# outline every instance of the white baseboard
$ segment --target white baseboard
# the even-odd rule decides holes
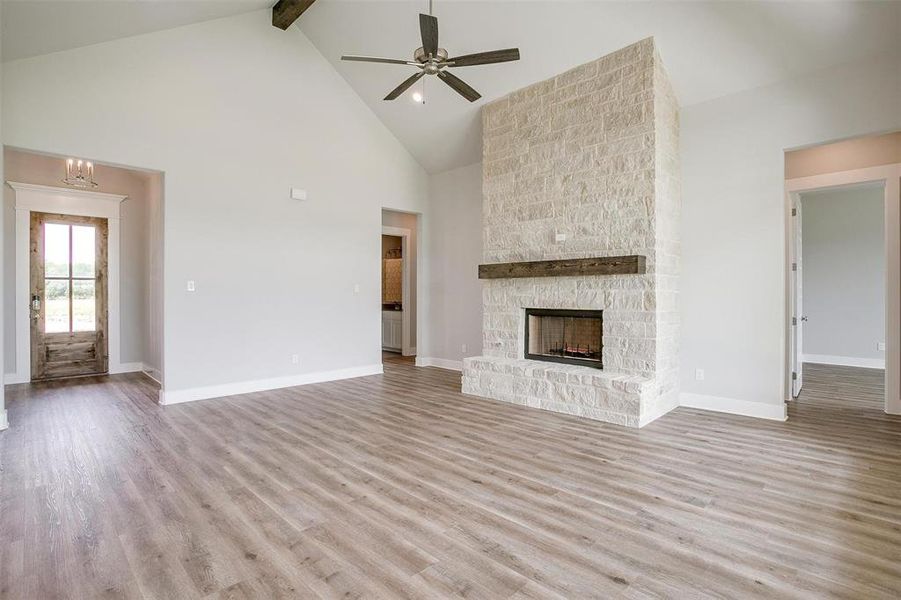
[[[0,431],[4,430],[8,428],[8,424],[7,411],[4,409],[0,411]]]
[[[30,374],[14,373],[6,373],[4,376],[4,385],[9,385],[25,383],[29,383],[31,379]]]
[[[428,357],[421,357],[417,356],[415,360],[415,365],[419,367],[436,367],[451,370],[462,371],[463,366],[461,361],[440,358]]]
[[[128,363],[121,363],[117,365],[110,365],[108,371],[109,374],[117,374],[139,372],[144,371],[144,364],[141,362],[130,362]]]
[[[787,406],[783,403],[778,404],[774,403],[754,402],[730,398],[683,392],[679,397],[679,406],[747,416],[782,421],[787,420]]]
[[[159,370],[155,368],[145,364],[142,370],[143,374],[157,383],[157,384],[162,385],[162,375]]]
[[[384,371],[380,364],[357,367],[264,379],[230,383],[177,390],[161,390],[159,403],[164,405],[257,392],[270,390],[372,375],[380,374]]]
[[[842,356],[809,354],[805,354],[801,356],[803,362],[841,366],[846,366],[876,369],[885,369],[885,360],[878,358],[863,358]]]

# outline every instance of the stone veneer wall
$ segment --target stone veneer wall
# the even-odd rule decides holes
[[[513,93],[483,108],[483,258],[486,263],[632,254],[647,256],[646,275],[505,279],[483,281],[483,356],[464,360],[463,392],[637,427],[676,406],[678,391],[678,322],[679,224],[678,105],[651,38]],[[604,370],[523,360],[525,307],[604,310]],[[566,242],[554,242],[557,232],[567,234]]]

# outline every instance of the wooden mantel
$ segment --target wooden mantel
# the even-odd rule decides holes
[[[481,264],[478,268],[478,279],[574,276],[641,274],[646,272],[646,256],[634,255],[623,256],[586,258],[487,264]]]

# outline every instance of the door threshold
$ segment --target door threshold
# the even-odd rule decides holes
[[[28,382],[34,384],[37,383],[45,383],[57,381],[61,381],[84,378],[106,376],[110,375],[108,371],[106,372],[84,374],[80,374],[60,377],[41,379],[33,379]]]

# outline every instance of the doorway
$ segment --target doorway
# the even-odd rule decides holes
[[[5,353],[5,384],[16,384],[63,377],[100,374],[144,373],[162,384],[163,212],[163,173],[156,171],[92,162],[93,184],[74,185],[68,182],[71,166],[69,157],[7,147],[3,149],[5,181],[4,201],[15,217],[6,219],[4,234],[15,250],[4,254],[6,272],[15,276],[5,291],[6,304],[12,308],[4,316],[7,345],[15,351]],[[93,238],[94,254],[88,252]]]
[[[383,362],[400,362],[413,364],[416,353],[416,286],[418,217],[414,214],[383,209],[382,218],[383,222],[380,247],[381,313],[381,323]]]
[[[805,397],[805,370],[816,373],[817,385],[834,379],[871,381],[875,374],[884,383],[882,408],[889,414],[901,414],[901,236],[901,155],[897,151],[861,153],[869,138],[860,138],[786,153],[786,313],[786,388],[788,400]],[[888,139],[901,134],[870,137],[876,150]],[[889,148],[901,148],[901,143],[892,143]]]
[[[107,294],[108,252],[108,224],[105,218],[31,212],[30,286],[31,310],[31,377],[33,381],[75,376],[105,374],[108,370],[108,346],[107,342],[108,318]]]
[[[795,261],[792,268],[795,301],[793,328],[795,353],[792,396],[797,398],[803,391],[805,366],[815,365],[819,374],[842,371],[832,367],[846,367],[885,372],[885,264],[884,241],[884,183],[875,182],[830,188],[806,190],[793,195],[794,206],[792,216],[795,233]]]

